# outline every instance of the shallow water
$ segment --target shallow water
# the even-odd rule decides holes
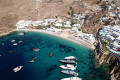
[[[77,68],[75,71],[79,73],[79,77],[83,79],[84,80],[108,80],[107,70],[105,66],[104,65],[98,68],[95,67],[95,64],[94,55],[90,55],[91,49],[81,46],[77,44],[61,38],[45,34],[41,33],[33,32],[27,32],[24,36],[20,35],[17,34],[21,32],[16,32],[14,33],[0,38],[0,53],[1,54],[0,61],[0,80],[59,80],[62,78],[72,77],[73,76],[62,74],[60,71],[64,69],[60,69],[59,66],[63,64],[59,62],[58,61],[68,56],[75,56],[78,60],[77,64]],[[18,73],[13,72],[13,68],[14,68],[21,65],[24,66]],[[34,57],[38,57],[37,58],[34,63],[30,63],[29,61]],[[41,49],[37,52],[34,52],[33,49],[34,48],[38,48]],[[16,42],[19,44],[16,46],[11,46]],[[9,53],[9,51],[15,50],[15,53]],[[49,57],[50,52],[51,53],[53,53],[53,57]],[[10,41],[14,39],[15,40],[17,41],[13,42]],[[24,41],[21,43],[18,43],[20,41]],[[5,45],[1,45],[3,42],[4,44]]]

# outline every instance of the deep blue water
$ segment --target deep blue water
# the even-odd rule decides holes
[[[73,77],[71,76],[60,73],[61,69],[58,67],[63,64],[59,62],[58,61],[68,56],[74,56],[78,59],[77,68],[75,71],[79,73],[79,77],[83,79],[84,80],[108,80],[107,70],[105,66],[103,65],[100,67],[96,67],[95,64],[94,55],[90,55],[90,54],[92,50],[86,47],[81,46],[77,44],[61,38],[45,34],[41,33],[33,32],[28,32],[24,35],[19,35],[17,34],[21,32],[14,32],[14,33],[0,38],[0,76],[0,80],[59,80],[62,78]],[[18,73],[13,72],[13,68],[14,68],[21,65],[24,66]],[[34,63],[30,63],[29,61],[34,57],[38,57],[37,58]],[[34,52],[33,49],[34,48],[38,48],[40,49],[38,52]],[[49,57],[50,52],[51,53],[53,53],[53,57]],[[17,46],[13,46],[13,43],[17,43],[18,45]],[[9,53],[9,51],[13,51],[14,49],[15,53]],[[12,41],[10,40],[17,40],[14,42],[10,42]],[[19,43],[19,41],[24,41],[21,43]],[[4,43],[4,45],[1,44]]]

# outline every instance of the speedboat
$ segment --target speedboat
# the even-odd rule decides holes
[[[15,53],[15,50],[11,51],[8,52],[10,53]]]
[[[15,46],[18,44],[16,43],[12,44]]]
[[[4,43],[1,44],[4,45]]]
[[[20,33],[17,35],[24,35],[26,33],[22,32],[24,33]]]
[[[68,64],[67,65],[63,65],[59,66],[60,68],[65,69],[75,70],[77,66],[75,68],[74,65]]]
[[[34,62],[37,57],[34,57],[34,58],[30,60],[30,62]]]
[[[15,42],[15,40],[11,40],[11,42]]]
[[[73,64],[77,64],[78,63],[73,60],[60,60],[60,62],[65,63]]]
[[[20,43],[24,41],[19,41],[19,43]]]
[[[63,59],[73,59],[78,60],[73,56],[68,56],[70,57],[66,57]]]
[[[69,70],[71,71],[67,70],[62,70],[61,73],[68,74],[69,75],[78,76],[79,74],[74,71]]]
[[[39,51],[39,49],[38,48],[34,48],[33,51]]]
[[[64,78],[60,80],[82,80],[82,78],[76,77],[71,77],[69,78]]]
[[[15,72],[16,72],[20,71],[23,67],[24,66],[20,66],[16,67],[12,70]]]
[[[53,55],[53,53],[49,54],[50,57],[54,56]]]

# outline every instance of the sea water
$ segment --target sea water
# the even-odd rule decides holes
[[[22,32],[13,32],[15,33],[5,36],[1,37],[0,40],[0,80],[59,80],[63,78],[67,78],[72,77],[74,76],[64,74],[60,72],[64,69],[59,68],[60,65],[65,65],[63,64],[58,61],[64,59],[64,57],[73,56],[75,56],[78,60],[76,65],[77,67],[75,71],[80,74],[79,75],[78,77],[82,78],[84,80],[109,80],[109,77],[107,73],[107,67],[103,65],[99,67],[96,67],[95,62],[94,56],[93,54],[91,55],[92,50],[88,48],[72,42],[58,37],[46,34],[34,32],[28,32],[24,35],[17,35]],[[23,68],[19,71],[15,73],[13,70],[16,66],[17,68],[19,66],[23,66]],[[30,63],[30,61],[33,57],[37,57],[34,63]],[[40,50],[36,52],[32,50],[35,48],[39,48]],[[14,43],[18,43],[18,45],[17,46],[13,46]],[[14,51],[14,53],[10,53],[9,51]],[[49,56],[52,52],[53,54],[53,56]],[[15,42],[11,42],[11,40],[15,40]],[[19,41],[24,41],[20,43],[19,42]]]

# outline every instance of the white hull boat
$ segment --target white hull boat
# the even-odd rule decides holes
[[[72,64],[76,64],[78,63],[73,60],[60,60],[60,62],[65,63]]]
[[[23,67],[24,66],[20,66],[16,67],[12,70],[15,72],[16,72],[20,71]]]
[[[63,65],[59,66],[60,68],[65,69],[76,70],[76,67],[74,65],[68,64],[67,65]]]
[[[15,40],[11,40],[11,42],[15,42]]]
[[[76,77],[71,77],[69,78],[64,78],[60,80],[82,80],[82,78]]]
[[[62,71],[60,72],[62,73],[70,75],[77,76],[80,75],[74,71],[68,70],[64,70]]]
[[[70,57],[66,57],[63,59],[73,59],[78,60],[73,56],[68,56]]]

